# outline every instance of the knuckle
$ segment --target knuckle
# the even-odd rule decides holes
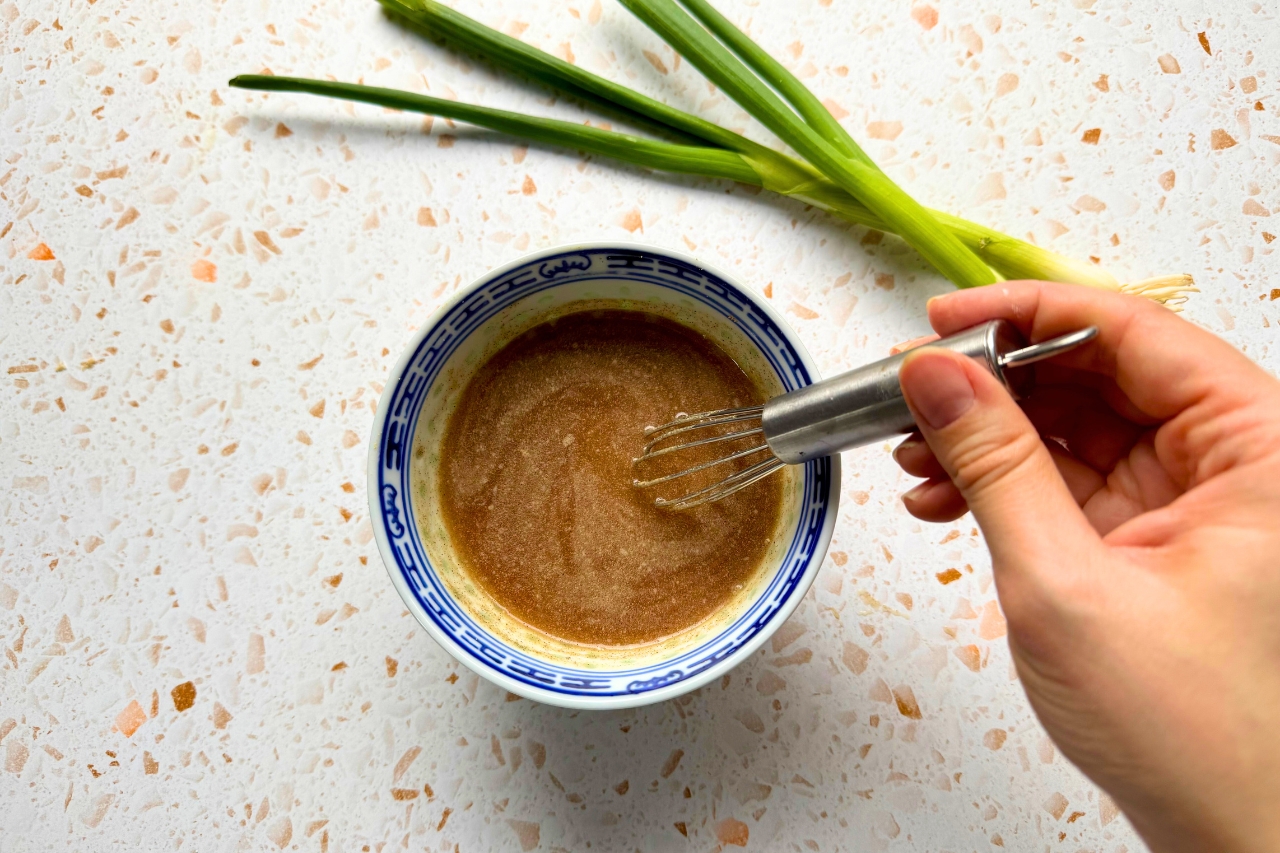
[[[1043,447],[1037,434],[1027,431],[983,430],[962,438],[955,444],[951,456],[954,483],[966,495],[982,492],[1003,481],[1030,464]]]

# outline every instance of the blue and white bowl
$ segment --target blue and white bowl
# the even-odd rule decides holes
[[[529,327],[573,311],[607,307],[649,311],[677,320],[717,341],[770,395],[796,389],[819,379],[816,367],[793,331],[764,299],[689,256],[634,243],[572,245],[529,255],[483,276],[440,309],[417,333],[396,365],[381,398],[370,444],[368,490],[375,537],[391,579],[410,611],[443,648],[472,670],[506,690],[534,700],[571,708],[600,709],[632,707],[670,699],[714,680],[751,655],[788,618],[810,586],[824,558],[836,519],[840,476],[839,457],[824,458],[784,470],[784,511],[768,557],[756,579],[703,623],[659,642],[623,648],[588,646],[551,638],[516,620],[475,583],[460,566],[436,506],[439,449],[445,426],[467,381],[488,357]]]

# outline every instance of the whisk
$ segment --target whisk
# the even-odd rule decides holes
[[[675,498],[656,498],[655,505],[662,508],[687,509],[722,499],[760,481],[784,467],[914,431],[917,425],[901,391],[898,374],[905,352],[814,384],[774,397],[762,405],[680,415],[670,423],[646,429],[643,453],[633,461],[637,469],[656,459],[718,444],[752,442],[749,446],[662,476],[633,480],[634,487],[647,489],[718,467],[738,463],[738,469],[710,485]],[[1096,336],[1098,329],[1092,326],[1029,346],[1009,321],[993,320],[929,344],[974,358],[1000,380],[1016,399],[1031,380],[1031,373],[1018,369],[1078,347]]]

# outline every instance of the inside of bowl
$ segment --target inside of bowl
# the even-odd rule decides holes
[[[567,641],[536,630],[511,615],[470,576],[460,562],[438,508],[440,453],[446,426],[468,382],[483,363],[514,338],[538,324],[573,313],[604,309],[638,310],[660,315],[700,332],[721,346],[769,396],[786,390],[776,370],[740,327],[715,309],[676,290],[656,284],[606,277],[569,282],[537,292],[504,307],[469,332],[444,363],[424,399],[413,436],[410,467],[412,507],[421,541],[435,572],[456,602],[493,638],[548,664],[590,671],[633,669],[671,660],[709,641],[734,624],[760,596],[782,566],[800,520],[803,502],[801,469],[789,467],[774,475],[783,479],[783,511],[768,554],[754,578],[727,603],[698,624],[661,640],[633,646],[596,646]]]

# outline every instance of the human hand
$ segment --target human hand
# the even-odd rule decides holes
[[[1072,286],[1023,282],[991,285],[930,300],[930,322],[943,337],[991,318],[1008,318],[1033,342],[1095,324],[1100,333],[1092,343],[1036,367],[1036,383],[1020,409],[997,380],[971,359],[927,346],[906,357],[899,379],[923,435],[910,436],[894,453],[903,470],[927,480],[903,497],[908,511],[926,521],[948,521],[971,509],[988,544],[1015,665],[1033,708],[1061,751],[1110,794],[1155,851],[1280,851],[1280,452],[1280,383],[1222,340],[1146,300]]]

